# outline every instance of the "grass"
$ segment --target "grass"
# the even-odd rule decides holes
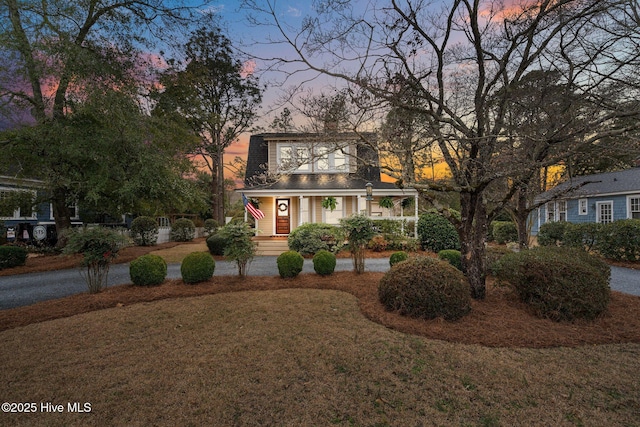
[[[614,292],[608,312],[594,322],[558,323],[532,317],[504,288],[489,286],[486,301],[473,303],[471,314],[457,322],[405,318],[382,310],[375,293],[381,274],[340,272],[326,278],[311,274],[285,280],[278,277],[256,277],[245,280],[216,276],[209,282],[189,286],[175,279],[156,287],[115,286],[95,295],[83,294],[18,309],[0,311],[0,396],[3,402],[37,402],[38,414],[0,414],[0,426],[137,425],[214,425],[377,426],[416,425],[509,426],[513,425],[640,426],[640,318],[640,298]],[[160,255],[178,258],[198,248],[161,246]],[[68,403],[91,403],[91,413],[68,413]],[[64,413],[41,413],[40,405],[47,402],[64,407]],[[25,268],[46,268],[42,259]]]

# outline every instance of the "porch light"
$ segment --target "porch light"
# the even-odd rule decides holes
[[[373,193],[373,184],[370,182],[369,182],[365,185],[366,191],[366,200],[371,201],[373,200],[372,191]]]

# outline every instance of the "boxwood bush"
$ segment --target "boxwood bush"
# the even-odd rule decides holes
[[[277,261],[277,265],[279,273],[282,278],[290,278],[295,277],[301,272],[303,268],[304,260],[303,256],[299,253],[295,251],[290,250],[282,253],[278,256]]]
[[[196,283],[208,280],[213,276],[215,269],[215,261],[208,252],[193,252],[185,257],[181,265],[181,275],[184,282],[189,284]]]
[[[318,274],[322,276],[331,275],[335,270],[337,260],[335,254],[325,250],[320,250],[314,255],[313,260],[314,271]]]
[[[594,247],[600,233],[601,224],[597,223],[566,223],[564,227],[563,241],[563,245],[569,246],[571,247],[584,249],[587,251],[591,251]]]
[[[139,246],[152,246],[157,243],[158,235],[158,226],[156,221],[154,218],[147,216],[141,216],[134,219],[131,224],[130,235],[135,244]]]
[[[220,256],[224,255],[226,244],[226,239],[222,236],[218,234],[213,234],[206,239],[206,243],[209,251],[212,255],[216,255]]]
[[[220,225],[219,225],[218,221],[212,218],[211,218],[204,220],[204,231],[208,237],[209,236],[214,235],[217,231]]]
[[[441,215],[435,212],[428,212],[420,215],[418,223],[418,233],[422,249],[432,251],[436,253],[442,250],[449,249],[453,249],[460,250],[460,243],[458,234],[454,226],[445,218]]]
[[[562,221],[557,222],[547,222],[541,225],[537,235],[537,240],[539,245],[544,246],[555,246],[562,245],[564,240],[564,236],[566,225],[569,223]]]
[[[493,240],[500,244],[504,244],[510,242],[516,242],[518,239],[518,234],[516,225],[510,221],[492,221],[492,228]]]
[[[596,241],[595,248],[603,257],[618,261],[635,261],[640,259],[640,220],[636,219],[628,219],[626,220],[620,220],[610,223],[602,225],[599,231]]]
[[[520,300],[532,307],[537,316],[558,321],[570,321],[576,319],[593,319],[606,309],[610,299],[610,267],[601,260],[580,249],[553,247],[538,247],[532,249],[506,255],[496,263],[496,275],[499,280],[510,283],[514,288]]]
[[[450,249],[448,250],[441,250],[438,254],[439,259],[446,261],[453,266],[459,270],[462,270],[461,252],[457,250]]]
[[[471,295],[469,283],[461,272],[446,262],[428,257],[416,257],[394,265],[383,277],[380,282],[378,291],[379,299],[386,309],[392,311],[398,311],[400,314],[427,319],[442,317],[447,320],[456,320],[468,314],[471,309]]]
[[[404,261],[408,259],[408,255],[407,252],[403,251],[398,251],[391,254],[389,261],[391,267],[400,262]]]
[[[341,249],[344,243],[344,237],[340,228],[335,226],[323,223],[308,223],[300,226],[291,232],[288,238],[288,243],[289,249],[298,252],[303,255],[312,255],[321,250],[326,250],[335,253]]]
[[[189,219],[185,218],[180,218],[173,223],[172,228],[170,233],[170,237],[172,241],[181,242],[187,242],[193,240],[195,236],[195,226],[194,222]]]
[[[0,246],[0,270],[6,268],[10,268],[23,265],[26,263],[28,253],[26,249],[22,247],[18,246]]]
[[[167,264],[163,258],[154,254],[146,254],[132,261],[129,268],[130,276],[133,284],[139,286],[152,286],[161,284],[165,280],[167,273]]]

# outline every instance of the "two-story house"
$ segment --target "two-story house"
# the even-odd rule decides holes
[[[575,177],[538,196],[535,203],[544,203],[530,214],[531,234],[535,236],[543,223],[555,221],[607,223],[622,219],[640,219],[640,165],[626,170]]]
[[[256,220],[256,228],[259,244],[266,245],[260,241],[281,242],[273,253],[287,249],[286,238],[293,229],[305,223],[319,223],[338,224],[340,219],[355,213],[369,214],[373,218],[407,219],[417,221],[417,190],[398,188],[394,183],[381,181],[378,154],[354,134],[267,133],[250,136],[244,189],[237,190],[256,202],[265,216]],[[413,216],[403,216],[402,201],[408,198],[414,198],[415,212]],[[382,198],[393,201],[393,207],[382,207],[379,203]],[[331,198],[331,206],[322,202]],[[367,183],[371,194],[367,197]]]

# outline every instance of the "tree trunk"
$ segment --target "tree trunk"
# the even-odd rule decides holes
[[[486,248],[487,222],[486,209],[482,202],[482,193],[461,193],[461,222],[459,226],[459,232],[461,244],[461,253],[463,270],[470,284],[472,297],[478,300],[484,299],[486,295]]]
[[[71,219],[68,207],[68,191],[63,188],[60,188],[53,190],[52,199],[53,214],[55,220],[57,239],[56,248],[63,248],[66,244],[67,239],[64,234],[66,230],[71,229]]]
[[[518,237],[518,242],[520,250],[527,249],[528,247],[528,229],[527,224],[528,216],[530,211],[527,207],[526,191],[522,189],[518,192],[517,199],[517,206],[515,214],[515,218],[516,222]]]

